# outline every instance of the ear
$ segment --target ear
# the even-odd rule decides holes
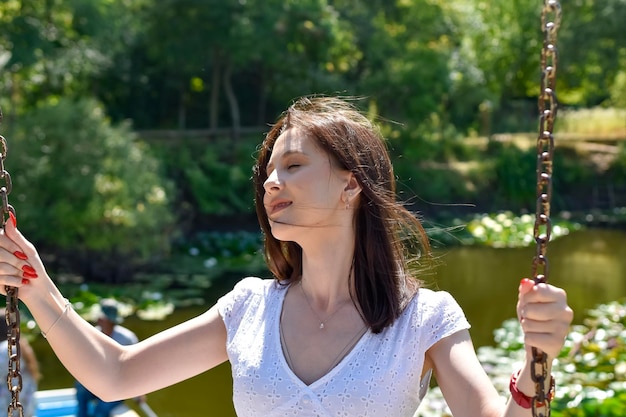
[[[356,196],[358,196],[362,189],[362,188],[356,178],[352,173],[349,173],[346,185],[344,189],[344,198],[346,203],[349,204],[353,201]]]

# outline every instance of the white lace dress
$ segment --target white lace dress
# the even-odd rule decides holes
[[[258,278],[246,278],[238,283],[233,290],[218,300],[218,308],[227,328],[227,349],[233,376],[233,401],[238,417],[285,417],[289,416],[310,417],[412,417],[421,401],[420,383],[425,353],[434,343],[447,336],[470,326],[457,302],[446,292],[421,289],[393,325],[376,334],[368,331],[338,365],[318,380],[307,386],[291,371],[284,357],[280,341],[279,320],[287,287],[279,285],[275,280],[262,280]]]

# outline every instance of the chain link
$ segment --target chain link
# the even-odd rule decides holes
[[[21,351],[20,346],[20,319],[18,289],[17,287],[5,286],[6,296],[6,303],[5,318],[7,326],[8,354],[8,371],[6,380],[8,389],[11,394],[11,401],[7,409],[8,417],[16,416],[23,417],[24,413],[22,405],[19,400],[19,395],[22,389],[22,378],[20,370]],[[15,210],[8,202],[8,196],[12,190],[12,184],[10,175],[3,165],[7,155],[8,148],[6,139],[0,135],[0,203],[2,212],[0,226],[4,229],[9,213],[15,214]],[[0,108],[0,124],[2,121],[2,112]]]
[[[558,63],[558,51],[556,46],[557,34],[561,20],[561,6],[557,0],[544,0],[541,16],[542,31],[544,35],[543,46],[541,52],[541,90],[538,101],[538,106],[540,119],[537,143],[537,190],[536,215],[534,229],[534,236],[536,244],[536,252],[532,264],[532,275],[536,284],[547,282],[549,273],[549,265],[546,253],[552,230],[550,216],[550,205],[552,194],[552,179],[554,144],[553,128],[557,113],[558,102],[556,96],[556,75]],[[532,350],[531,377],[535,385],[535,395],[532,402],[532,417],[550,417],[550,402],[546,399],[545,385],[547,378],[547,355],[533,346]]]

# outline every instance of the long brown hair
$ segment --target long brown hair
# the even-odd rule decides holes
[[[266,167],[276,140],[285,129],[296,127],[310,134],[326,152],[336,160],[341,168],[351,171],[362,188],[359,205],[355,211],[355,249],[353,262],[355,291],[352,295],[370,328],[377,333],[394,321],[419,287],[416,269],[424,266],[423,260],[430,257],[430,246],[425,232],[419,220],[396,199],[396,184],[393,168],[385,142],[377,127],[354,106],[346,100],[330,97],[304,97],[295,101],[282,115],[266,136],[260,147],[254,169],[255,201],[257,216],[264,235],[264,254],[269,269],[280,282],[291,282],[300,278],[302,271],[302,249],[297,243],[280,241],[272,236],[269,221],[263,204],[264,184],[267,178]]]

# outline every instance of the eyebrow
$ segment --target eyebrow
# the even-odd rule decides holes
[[[285,152],[280,156],[281,161],[293,155],[302,155],[306,156],[308,155],[304,152],[297,150],[289,150]],[[268,162],[266,166],[266,174],[272,167],[273,169],[274,164],[272,162]]]

